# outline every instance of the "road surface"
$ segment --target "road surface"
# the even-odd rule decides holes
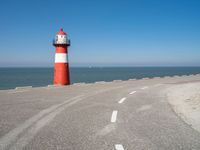
[[[165,89],[171,86],[189,82],[200,82],[200,75],[192,75],[190,76],[181,76],[136,80],[105,82],[101,82],[90,84],[79,84],[68,86],[54,86],[34,88],[21,88],[10,90],[4,90],[0,91],[0,149],[3,150],[84,150],[200,150],[200,133],[195,130],[189,125],[184,122],[173,110],[169,104],[166,97]]]

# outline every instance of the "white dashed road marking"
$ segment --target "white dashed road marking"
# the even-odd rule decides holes
[[[123,145],[119,144],[115,144],[115,149],[118,150],[124,150]]]
[[[132,93],[128,93],[131,95],[137,92],[135,91],[130,92]]]
[[[123,103],[126,99],[126,97],[123,98],[119,101],[118,102],[119,104]]]
[[[140,88],[143,90],[148,88],[148,86],[146,86],[144,87]]]
[[[112,123],[116,122],[117,116],[118,111],[116,110],[115,109],[112,113],[111,120]]]

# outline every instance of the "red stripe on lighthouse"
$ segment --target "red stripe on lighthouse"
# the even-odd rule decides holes
[[[70,83],[69,68],[69,67],[68,63],[55,63],[54,78],[54,84],[67,85],[71,84]]]
[[[57,47],[56,45],[56,53],[68,53],[66,46],[62,46],[58,45]]]

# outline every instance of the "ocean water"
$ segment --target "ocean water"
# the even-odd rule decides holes
[[[98,81],[103,81],[122,80],[126,80],[134,78],[138,79],[146,77],[152,78],[153,77],[160,77],[167,76],[182,75],[199,74],[200,72],[200,67],[100,67],[88,68],[84,67],[78,68],[80,67],[73,67],[75,68],[70,68],[70,71],[71,83],[76,83],[83,82],[90,83]],[[0,68],[0,89],[10,89],[21,86],[34,86],[32,87],[46,86],[53,83],[53,68]]]

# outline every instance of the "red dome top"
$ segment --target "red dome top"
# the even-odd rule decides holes
[[[57,35],[66,35],[66,34],[63,30],[63,29],[62,27],[58,33],[57,31]]]

